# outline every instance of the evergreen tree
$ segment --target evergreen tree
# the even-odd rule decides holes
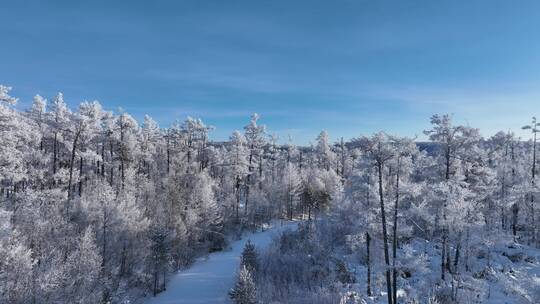
[[[243,250],[241,257],[241,266],[245,266],[252,274],[256,274],[259,267],[258,256],[254,243],[253,245],[250,240],[248,240]]]
[[[253,279],[252,274],[248,268],[242,265],[236,282],[234,286],[229,293],[230,298],[234,301],[235,304],[257,304],[256,286]]]

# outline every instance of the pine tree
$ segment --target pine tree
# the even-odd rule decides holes
[[[253,279],[252,274],[248,268],[244,266],[241,266],[237,281],[234,286],[229,293],[230,298],[234,301],[235,304],[257,304],[256,291],[256,286]]]
[[[245,266],[252,274],[256,274],[259,267],[258,259],[258,255],[254,244],[249,240],[248,240],[243,250],[241,257],[241,266]]]

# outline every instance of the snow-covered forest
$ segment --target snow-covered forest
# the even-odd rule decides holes
[[[311,146],[296,146],[292,140],[282,141],[265,128],[255,113],[225,143],[208,140],[213,128],[199,119],[190,118],[162,127],[149,116],[138,122],[127,111],[106,111],[98,101],[84,101],[76,108],[69,108],[61,93],[47,98],[36,95],[29,109],[16,108],[17,98],[10,95],[10,87],[0,86],[0,303],[139,303],[166,290],[171,275],[214,251],[226,251],[243,231],[255,231],[282,221],[298,221],[298,227],[283,234],[264,249],[248,242],[242,255],[237,281],[229,293],[232,302],[241,304],[262,303],[540,303],[540,213],[536,138],[540,125],[535,118],[516,127],[530,130],[530,138],[519,138],[506,130],[485,138],[478,129],[453,123],[451,115],[432,115],[430,129],[423,131],[430,142],[380,133],[332,142],[323,130]]]

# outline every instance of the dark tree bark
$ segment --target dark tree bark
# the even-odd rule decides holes
[[[341,174],[340,174],[342,178],[342,182],[346,181],[345,180],[345,145],[343,139],[343,137],[341,137],[341,144],[340,142],[341,150]]]
[[[445,281],[445,257],[446,251],[445,253],[446,247],[446,235],[443,231],[442,249],[441,256],[441,280]]]
[[[446,225],[446,214],[447,200],[445,199],[443,206],[443,219],[445,222],[442,232],[442,239],[443,241],[441,253],[441,279],[445,281],[445,273],[446,269],[449,269],[450,254],[448,251],[448,243],[449,233],[448,228]],[[448,182],[450,178],[451,162],[452,152],[450,143],[447,143],[445,154],[445,161],[446,165],[445,172],[445,180]]]
[[[81,196],[82,196],[83,184],[82,171],[83,173],[83,158],[81,155],[79,165],[79,182],[78,195]]]
[[[82,130],[80,128],[76,131],[75,135],[72,148],[70,162],[69,174],[68,189],[68,199],[72,199],[72,181],[74,162],[75,158],[75,154],[77,146],[77,143],[79,139]]]
[[[236,214],[236,222],[239,223],[239,214],[240,196],[240,187],[241,189],[240,179],[237,175],[236,178],[236,183],[235,187],[236,191],[236,204],[235,208]]]
[[[366,241],[367,261],[367,295],[370,296],[372,295],[371,288],[371,267],[370,250],[370,246],[371,238],[368,232],[366,232]]]
[[[105,177],[105,142],[102,143],[101,154],[102,159],[101,166],[101,176],[104,177]]]
[[[166,147],[167,161],[167,174],[171,173],[170,172],[170,131],[168,131],[166,143]]]
[[[105,268],[107,260],[106,257],[107,257],[106,253],[107,239],[107,229],[108,215],[106,210],[104,207],[103,212],[102,232],[103,235],[102,252],[101,251],[102,257],[102,268]]]
[[[458,236],[458,242],[455,250],[454,263],[453,261],[454,271],[456,271],[457,273],[458,268],[460,255],[461,247],[461,238],[462,236],[461,231]]]
[[[392,262],[393,270],[393,302],[397,304],[397,272],[396,268],[397,246],[398,243],[397,232],[398,214],[399,196],[400,169],[400,158],[398,157],[397,165],[396,182],[396,196],[394,210],[393,234],[393,246],[392,250],[393,258]]]
[[[530,195],[531,223],[531,227],[532,241],[536,243],[536,232],[535,213],[534,205],[535,197],[534,192],[531,192]],[[536,133],[536,120],[534,120],[535,124],[533,124],[533,135],[534,133],[533,144],[532,177],[531,181],[533,189],[535,185],[536,165],[536,144],[537,138]],[[530,246],[531,237],[529,237],[528,243]]]
[[[113,186],[114,178],[114,160],[113,155],[114,157],[113,150],[113,143],[112,138],[109,142],[110,154],[110,164],[111,162],[110,169],[110,184],[111,188]]]
[[[56,131],[54,135],[53,148],[53,174],[56,174],[57,168],[57,134]]]
[[[386,279],[388,299],[388,304],[393,304],[392,293],[392,288],[390,268],[390,263],[388,243],[388,239],[386,219],[385,209],[384,205],[383,182],[383,176],[382,178],[383,170],[383,165],[381,161],[378,161],[377,165],[379,177],[379,196],[381,212],[381,219],[383,234],[384,253],[386,268],[387,266],[386,273]]]

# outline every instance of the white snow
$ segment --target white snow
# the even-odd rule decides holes
[[[179,272],[171,278],[167,285],[167,290],[150,299],[146,304],[182,304],[187,303],[191,304],[230,303],[228,295],[229,290],[233,287],[239,266],[240,256],[243,249],[248,239],[260,250],[269,245],[274,236],[278,235],[282,231],[286,229],[294,229],[297,223],[291,222],[282,224],[277,223],[263,232],[248,234],[244,235],[242,239],[231,244],[231,250],[213,253],[206,257],[198,260],[188,269]]]

